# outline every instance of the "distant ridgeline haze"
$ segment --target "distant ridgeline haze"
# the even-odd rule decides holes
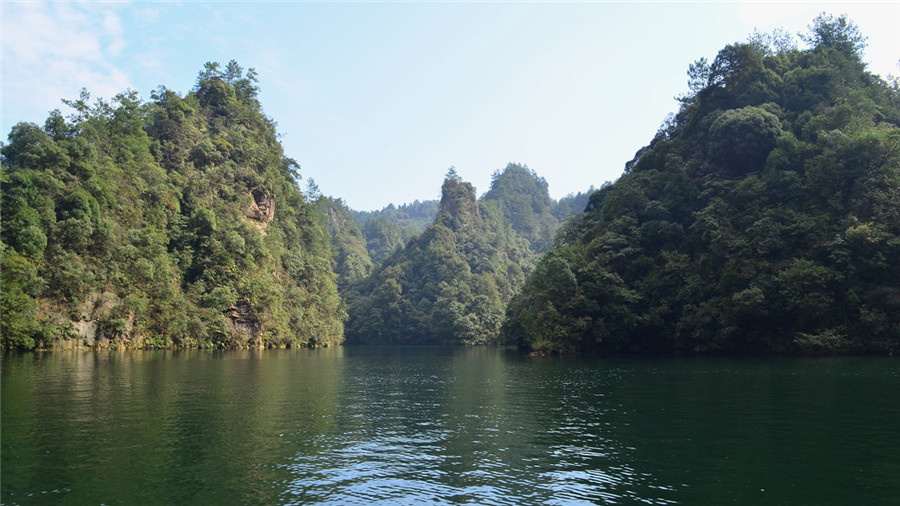
[[[373,266],[381,263],[391,255],[401,249],[412,238],[420,234],[434,222],[440,208],[440,200],[418,201],[397,206],[392,204],[379,211],[357,211],[349,209],[341,199],[320,195],[315,187],[311,193],[314,200],[314,207],[323,218],[329,233],[335,256],[335,271],[338,275],[338,284],[342,290],[351,281],[358,280],[370,274]],[[532,182],[538,176],[522,166],[511,164],[512,172],[505,177],[505,181],[494,194],[494,200],[499,199],[497,192],[505,192],[504,201],[515,208],[517,202],[528,199],[536,184],[547,184],[543,182]],[[582,212],[595,188],[591,187],[587,191],[569,195],[552,204],[551,213],[560,224],[570,215]],[[521,212],[506,212],[510,220],[528,220],[533,211],[519,205]],[[525,188],[516,188],[513,174],[517,170],[519,183],[525,183]],[[521,197],[516,197],[516,192],[523,192]],[[499,177],[501,171],[497,171],[494,177]],[[542,202],[546,195],[537,200]]]
[[[261,113],[254,70],[246,72],[233,61],[223,69],[210,62],[199,75],[194,89],[184,97],[161,86],[146,104],[133,92],[122,93],[109,102],[91,101],[86,91],[78,100],[65,102],[75,110],[67,119],[54,110],[43,127],[25,122],[14,126],[2,151],[2,344],[4,349],[58,346],[169,347],[323,346],[342,343],[345,313],[335,285],[327,233],[296,183],[296,162],[284,156],[272,121]]]
[[[357,221],[363,229],[367,243],[368,251],[373,262],[379,263],[405,244],[412,237],[424,231],[433,221],[441,205],[438,200],[432,200],[421,202],[417,200],[411,204],[405,204],[398,206],[390,205],[379,211],[354,211]]]
[[[565,225],[520,292],[510,301],[500,339],[539,354],[598,352],[802,354],[892,353],[900,347],[900,87],[867,72],[860,55],[865,43],[853,23],[823,15],[816,19],[808,39],[813,49],[800,51],[780,39],[761,36],[723,48],[711,64],[702,59],[689,67],[692,93],[681,99],[681,108],[628,165],[625,173],[616,183],[593,194],[584,214]]]

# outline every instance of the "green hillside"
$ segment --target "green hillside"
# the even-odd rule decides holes
[[[120,348],[329,346],[347,342],[379,344],[511,344],[536,354],[621,353],[839,354],[844,353],[891,353],[900,348],[900,84],[869,73],[864,62],[865,40],[851,21],[822,15],[813,22],[803,50],[782,34],[762,35],[724,47],[712,62],[701,59],[688,66],[689,92],[646,147],[640,149],[617,182],[554,201],[543,178],[523,165],[511,164],[496,172],[482,197],[451,168],[443,183],[441,201],[420,201],[370,212],[351,211],[339,198],[321,196],[312,181],[307,195],[298,188],[298,163],[285,157],[272,120],[261,112],[255,71],[208,62],[185,96],[160,86],[146,103],[130,90],[107,102],[83,96],[65,103],[74,111],[67,117],[54,110],[43,125],[18,123],[0,149],[2,349],[91,346]]]
[[[354,211],[347,207],[341,199],[321,195],[317,195],[313,203],[313,208],[320,217],[328,232],[334,260],[334,270],[337,275],[338,286],[341,291],[345,290],[350,283],[358,281],[371,274],[374,266],[367,249],[367,241],[358,223]]]
[[[400,248],[412,237],[421,233],[433,222],[440,206],[439,200],[420,201],[416,200],[412,203],[396,206],[392,204],[378,211],[353,211],[365,236],[368,254],[373,262],[380,263]]]
[[[816,19],[807,40],[812,49],[798,50],[783,38],[762,36],[724,47],[711,64],[702,59],[690,66],[691,94],[683,98],[681,109],[637,155],[617,182],[592,194],[585,214],[565,226],[509,307],[502,332],[503,340],[539,354],[596,352],[601,353],[893,353],[900,345],[900,89],[867,72],[862,59],[864,40],[851,22],[822,15]]]
[[[547,196],[547,183],[528,168],[511,164],[503,170],[495,173],[490,190],[479,200],[472,185],[463,181],[452,168],[443,183],[440,209],[433,223],[394,254],[386,258],[371,276],[351,286],[345,292],[348,302],[347,340],[351,343],[386,344],[496,344],[506,302],[519,287],[560,223],[552,214],[556,204]]]
[[[194,89],[184,97],[161,86],[146,103],[133,92],[122,93],[109,102],[91,100],[85,91],[79,100],[66,102],[75,112],[66,118],[55,110],[42,126],[24,122],[14,126],[2,151],[2,346],[7,349],[57,346],[184,347],[314,346],[339,344],[343,338],[343,311],[334,280],[327,234],[295,183],[297,164],[284,156],[272,121],[261,113],[254,70],[245,72],[233,61],[224,68],[210,62],[199,75]]]

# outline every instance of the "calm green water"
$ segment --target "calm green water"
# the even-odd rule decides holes
[[[895,504],[900,496],[900,362],[891,358],[791,359],[538,359],[496,349],[346,347],[331,350],[132,352],[63,352],[6,355],[2,361],[2,462],[0,488],[4,504],[357,504],[386,503],[569,504]]]

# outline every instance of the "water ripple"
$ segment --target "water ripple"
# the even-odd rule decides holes
[[[898,496],[900,389],[897,361],[851,359],[805,361],[773,360],[750,363],[721,360],[544,360],[487,349],[353,349],[169,354],[89,353],[3,356],[0,368],[3,428],[0,503],[117,504],[517,504],[895,504]]]

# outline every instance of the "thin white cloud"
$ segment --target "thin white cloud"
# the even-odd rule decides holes
[[[135,11],[136,17],[146,23],[152,24],[158,22],[160,18],[160,11],[156,8],[140,8]]]
[[[124,30],[112,4],[4,2],[2,6],[2,73],[0,79],[2,98],[2,132],[8,132],[12,125],[19,121],[41,122],[49,110],[61,107],[60,98],[75,98],[82,87],[86,88],[96,97],[108,98],[131,86],[130,77],[111,60],[122,54],[125,47]]]
[[[121,21],[119,17],[115,12],[108,11],[104,13],[103,26],[106,32],[106,36],[110,39],[106,51],[109,55],[115,57],[120,56],[126,45],[123,36],[123,29]]]

